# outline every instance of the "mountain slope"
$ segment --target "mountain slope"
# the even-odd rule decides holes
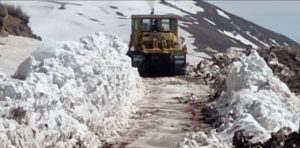
[[[163,0],[159,1],[75,1],[71,2],[61,1],[20,1],[4,2],[14,4],[22,7],[25,12],[31,17],[29,24],[35,34],[39,35],[45,40],[77,40],[82,36],[98,31],[103,31],[116,34],[122,38],[126,42],[128,42],[131,30],[131,21],[130,16],[133,14],[148,14],[154,6],[156,14],[168,14],[172,13],[181,16],[180,27],[180,32],[186,43],[188,48],[188,60],[191,62],[196,61],[200,58],[207,58],[207,54],[212,55],[213,51],[224,52],[229,48],[233,47],[246,48],[256,48],[274,46],[285,46],[300,47],[298,43],[284,36],[259,26],[253,23],[225,11],[213,5],[203,1],[185,1]]]
[[[191,15],[199,21],[199,25],[192,25],[185,29],[189,31],[189,32],[193,32],[196,37],[196,41],[195,46],[202,48],[209,47],[223,51],[228,48],[234,46],[243,48],[248,47],[247,44],[252,46],[254,49],[256,44],[257,48],[259,47],[280,46],[300,47],[298,43],[294,41],[283,35],[279,34],[267,29],[257,25],[233,14],[227,12],[211,4],[207,3],[203,1],[197,1],[197,6],[200,6],[206,10],[202,13],[193,14]]]

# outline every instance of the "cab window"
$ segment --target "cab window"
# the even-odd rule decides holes
[[[171,20],[169,19],[161,19],[162,32],[163,31],[171,31]]]
[[[150,19],[142,19],[142,31],[150,31],[151,21]]]

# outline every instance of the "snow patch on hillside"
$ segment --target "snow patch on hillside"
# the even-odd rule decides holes
[[[219,15],[225,18],[230,20],[230,17],[226,14],[224,14],[226,13],[221,10],[217,9],[216,8],[218,15]]]
[[[252,46],[252,48],[257,49],[258,49],[258,46],[250,41],[244,37],[237,33],[224,30],[223,33],[224,31],[224,35],[225,34],[229,37],[237,40],[243,43],[243,44]]]
[[[173,0],[168,0],[167,2],[171,4],[176,6],[177,7],[189,12],[193,14],[196,14],[200,12],[204,12],[204,9],[202,7],[198,6],[196,6],[196,2],[194,1],[189,1]]]
[[[18,80],[7,78],[4,74],[0,73],[0,131],[0,147],[75,147],[77,143],[91,148],[100,146],[103,138],[108,138],[112,136],[117,136],[120,129],[128,125],[128,116],[132,109],[131,103],[142,94],[143,88],[142,82],[136,69],[131,67],[131,60],[126,56],[127,46],[120,39],[114,36],[103,33],[97,33],[81,39],[80,42],[53,42],[45,44],[37,50],[18,67],[15,77],[23,80]]]
[[[160,1],[83,1],[78,1],[66,2],[65,9],[59,9],[61,6],[60,2],[40,1],[4,1],[4,3],[20,6],[24,12],[30,16],[29,26],[30,26],[34,33],[40,35],[43,40],[65,41],[72,40],[78,41],[81,37],[95,32],[102,31],[113,34],[116,34],[126,42],[129,42],[129,39],[131,31],[131,14],[150,14],[152,6],[153,8],[154,6],[156,14],[168,14],[172,13],[181,16],[189,15],[189,14],[175,8],[170,7],[160,3]],[[195,5],[196,2],[190,1],[167,1],[192,14],[205,11],[200,7]]]
[[[193,45],[195,41],[195,39],[192,34],[180,28],[179,30],[180,32],[180,36],[184,39],[184,43],[187,47],[187,63],[189,63],[191,65],[197,65],[202,59],[207,58],[211,58],[210,56],[203,52],[199,52],[195,51],[197,48],[197,47]]]
[[[260,40],[256,37],[251,34],[251,32],[247,31],[246,30],[246,34],[252,38],[260,43],[264,46],[268,48],[270,47],[268,44]]]
[[[270,41],[273,43],[274,43],[275,46],[280,46],[280,44],[275,40],[271,38],[270,37]]]
[[[217,109],[222,117],[222,124],[218,129],[218,133],[212,133],[208,135],[201,133],[195,135],[195,133],[185,139],[181,147],[194,147],[195,143],[199,147],[208,147],[216,145],[219,147],[232,147],[232,137],[236,131],[244,129],[250,134],[256,136],[250,140],[254,142],[264,141],[270,138],[270,133],[276,131],[285,126],[291,127],[293,130],[297,130],[299,125],[298,118],[300,114],[300,102],[299,100],[280,79],[275,76],[272,71],[267,65],[264,59],[259,56],[257,52],[253,51],[250,55],[241,59],[241,61],[234,62],[229,68],[229,72],[226,81],[226,91],[220,98],[213,102],[213,106]]]
[[[204,17],[203,19],[209,23],[215,26],[216,24],[207,18]]]

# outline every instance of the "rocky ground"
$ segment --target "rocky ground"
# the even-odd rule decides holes
[[[276,75],[284,82],[288,85],[291,90],[297,94],[299,94],[300,92],[300,61],[297,57],[297,52],[296,54],[295,50],[282,47],[271,47],[273,48],[259,50],[260,55],[266,60],[268,64],[272,69],[275,75]]]
[[[29,16],[28,16],[18,7],[8,5],[4,5],[0,4],[1,9],[0,10],[0,24],[1,34],[3,34],[3,36],[7,36],[7,33],[12,35],[21,36],[32,38],[40,40],[42,38],[34,34],[29,26]]]

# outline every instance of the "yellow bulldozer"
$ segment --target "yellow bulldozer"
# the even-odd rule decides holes
[[[146,74],[165,74],[180,75],[185,73],[187,48],[181,41],[178,31],[178,21],[179,17],[175,15],[156,15],[152,14],[150,15],[132,15],[131,19],[132,25],[132,32],[130,38],[129,49],[127,55],[131,57],[133,67],[137,67],[141,75]]]

